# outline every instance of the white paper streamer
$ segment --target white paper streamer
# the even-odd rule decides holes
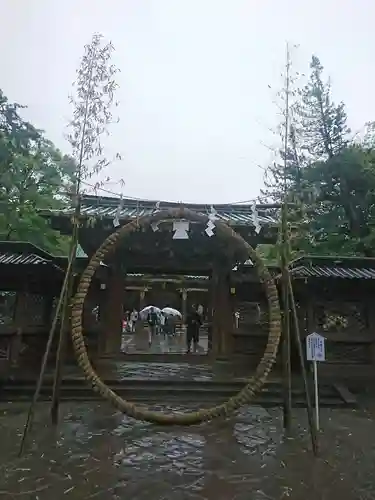
[[[152,230],[155,232],[159,230],[159,225],[161,221],[156,221],[158,222],[153,222],[151,225]],[[155,210],[154,208],[153,213],[155,213],[159,211],[160,209],[160,201],[157,201],[155,205]]]
[[[136,223],[138,229],[139,227],[139,200],[137,200],[136,211]]]
[[[256,234],[257,233],[258,235],[261,230],[261,225],[258,218],[258,214],[257,209],[255,201],[252,206],[252,220]]]
[[[151,225],[152,230],[155,232],[159,230],[159,225],[161,221],[156,221],[158,222],[153,222]]]
[[[215,210],[213,206],[211,206],[210,214],[208,216],[209,221],[208,219],[207,225],[205,231],[208,237],[212,237],[215,234],[213,230],[215,227],[215,223],[214,221],[218,219],[216,210]]]
[[[189,237],[188,233],[190,225],[189,221],[174,221],[173,224],[173,230],[174,232],[173,239],[189,239]]]
[[[120,220],[121,213],[123,206],[123,202],[122,195],[121,195],[119,204],[116,210],[115,217],[114,215],[113,223],[114,227],[118,227],[120,224]]]
[[[208,221],[205,231],[205,234],[206,232],[207,236],[211,237],[215,234],[214,233],[213,229],[215,228],[215,224],[211,221]]]

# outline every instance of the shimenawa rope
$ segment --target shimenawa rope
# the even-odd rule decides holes
[[[254,376],[249,379],[246,386],[237,394],[225,402],[211,408],[188,413],[167,413],[155,411],[139,407],[132,403],[123,399],[108,387],[100,378],[91,365],[83,337],[82,316],[84,302],[93,276],[100,264],[110,252],[114,250],[121,239],[129,235],[140,227],[147,227],[152,223],[167,219],[180,219],[207,224],[208,217],[182,207],[159,211],[149,216],[143,216],[119,228],[107,237],[91,259],[80,280],[72,305],[72,340],[77,360],[87,381],[92,385],[93,389],[112,404],[116,409],[133,418],[158,424],[173,425],[191,425],[200,423],[214,418],[227,416],[243,405],[249,403],[254,395],[264,384],[275,361],[281,334],[281,324],[279,300],[276,287],[260,256],[246,241],[227,224],[219,221],[215,221],[217,237],[223,238],[248,254],[248,258],[255,264],[259,277],[265,288],[268,300],[269,310],[269,332],[267,345],[262,358],[255,372]]]

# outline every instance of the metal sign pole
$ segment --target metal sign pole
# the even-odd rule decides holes
[[[313,333],[308,335],[306,339],[306,353],[308,361],[312,361],[313,365],[314,388],[315,396],[315,424],[317,432],[320,430],[319,405],[318,371],[317,366],[319,362],[325,361],[325,338],[317,333]]]
[[[316,430],[318,431],[320,430],[319,417],[319,396],[318,383],[317,362],[318,361],[314,360],[313,363],[314,382],[315,400],[315,414]]]

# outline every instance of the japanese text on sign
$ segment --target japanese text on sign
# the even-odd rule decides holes
[[[306,337],[306,344],[307,360],[312,361],[325,361],[325,338],[317,333],[312,333]]]

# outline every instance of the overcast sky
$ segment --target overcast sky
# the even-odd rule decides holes
[[[1,0],[0,58],[1,86],[8,98],[29,105],[25,117],[46,132],[48,137],[65,152],[70,152],[63,135],[70,112],[68,96],[84,46],[95,32],[100,32],[115,45],[114,63],[122,70],[119,79],[120,123],[113,127],[111,138],[106,144],[109,154],[121,153],[123,161],[111,166],[108,173],[114,181],[124,178],[123,194],[143,198],[212,203],[248,200],[257,196],[262,186],[263,171],[258,165],[266,166],[272,158],[268,147],[276,143],[268,129],[277,121],[273,90],[281,85],[280,75],[285,60],[285,41],[301,45],[293,55],[295,69],[305,72],[312,54],[317,54],[331,77],[335,99],[346,102],[351,129],[360,130],[365,122],[375,119],[374,83],[375,79],[375,4],[370,0],[315,0],[309,2],[298,0],[123,0]],[[107,189],[120,192],[120,186],[112,183]]]

